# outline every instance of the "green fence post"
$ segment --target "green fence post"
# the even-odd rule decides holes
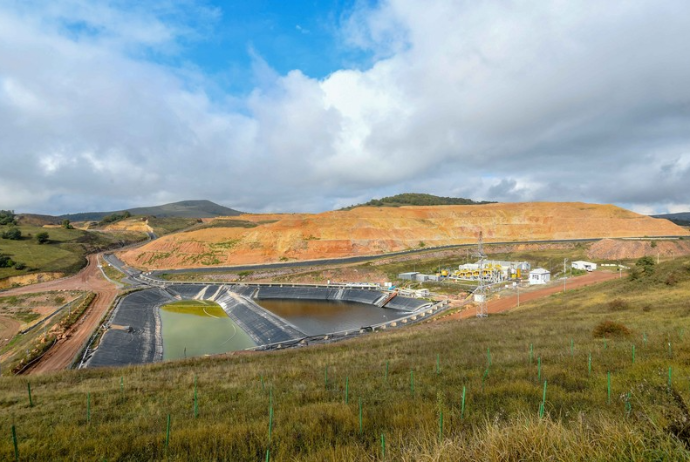
[[[12,437],[14,448],[15,457],[15,461],[18,462],[19,460],[18,440],[17,439],[15,425],[13,424],[11,428]]]
[[[385,440],[384,433],[381,433],[381,441],[382,455],[382,459],[385,459]]]
[[[271,448],[267,449],[266,454],[265,462],[269,462],[270,460],[270,449]]]
[[[466,388],[467,387],[463,386],[462,398],[461,409],[461,419],[464,419],[465,406],[466,394]]]
[[[167,413],[166,439],[165,440],[165,456],[167,457],[170,439],[171,423],[171,415]]]
[[[440,410],[439,419],[439,442],[441,442],[443,438],[443,410]]]
[[[643,333],[643,340],[645,347],[647,343],[647,337],[646,333]]]
[[[269,410],[269,419],[268,438],[269,442],[270,442],[272,434],[272,430],[273,412],[273,407],[271,406]]]
[[[607,386],[608,394],[607,403],[610,404],[611,402],[611,376],[610,372],[611,371],[607,372]]]
[[[33,407],[32,395],[31,391],[30,382],[27,382],[27,385],[28,395],[30,407]]]

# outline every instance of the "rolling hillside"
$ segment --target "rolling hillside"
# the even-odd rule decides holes
[[[191,200],[172,203],[159,206],[132,208],[126,210],[132,215],[154,216],[162,218],[167,217],[196,218],[211,218],[219,216],[236,216],[242,214],[242,212],[216,204],[207,200]],[[97,221],[109,215],[124,211],[99,212],[91,212],[62,215],[56,218],[60,220],[67,219],[71,221]]]
[[[375,255],[397,251],[477,242],[478,232],[483,230],[485,242],[678,235],[690,237],[690,232],[665,220],[658,220],[610,205],[575,203],[512,203],[463,206],[391,207],[361,207],[348,211],[335,211],[318,214],[244,215],[236,218],[237,226],[229,226],[233,219],[221,219],[225,227],[212,227],[166,236],[142,247],[122,254],[122,259],[132,266],[150,269],[183,268],[331,258],[363,255]]]

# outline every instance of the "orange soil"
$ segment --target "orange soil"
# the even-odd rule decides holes
[[[361,207],[348,211],[332,211],[319,214],[247,215],[231,218],[252,221],[260,225],[254,228],[210,228],[165,236],[139,248],[123,252],[118,256],[129,265],[145,269],[184,268],[264,263],[291,260],[306,260],[377,254],[417,248],[476,242],[479,231],[483,231],[485,242],[533,240],[680,235],[690,236],[690,232],[666,220],[656,219],[634,213],[615,206],[578,203],[504,203],[476,206],[441,206],[386,208]]]
[[[673,257],[690,255],[690,241],[686,240],[660,241],[637,241],[604,239],[591,245],[587,253],[589,258],[599,260],[613,260],[636,259],[645,256]],[[652,247],[652,242],[656,245]]]
[[[98,262],[98,255],[93,254],[88,256],[88,265],[80,272],[72,277],[14,289],[2,292],[3,296],[8,295],[33,293],[54,290],[81,290],[95,292],[96,298],[80,319],[43,357],[39,362],[28,371],[30,374],[62,370],[68,367],[89,337],[96,328],[117,294],[117,290],[115,286],[103,278],[102,274],[97,266]]]

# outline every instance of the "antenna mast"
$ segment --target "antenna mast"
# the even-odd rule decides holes
[[[476,316],[480,318],[488,317],[486,297],[487,287],[484,278],[484,264],[486,257],[483,248],[483,231],[479,231],[478,246],[476,255],[479,259],[478,263],[479,265],[479,283],[474,293],[474,297],[476,305]]]

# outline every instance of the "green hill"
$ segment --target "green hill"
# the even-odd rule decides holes
[[[207,200],[191,200],[189,201],[183,201],[157,206],[132,208],[126,210],[132,215],[154,216],[162,218],[169,217],[192,218],[211,218],[219,216],[236,216],[242,214],[242,212],[216,204]],[[120,211],[102,212],[89,212],[63,215],[56,217],[58,220],[67,219],[74,222],[85,221],[98,221],[107,216],[125,212],[125,209]]]
[[[426,323],[389,332],[373,333],[348,342],[269,353],[240,354],[116,369],[73,371],[28,377],[0,377],[0,433],[0,460],[14,460],[13,425],[20,460],[271,460],[275,461],[404,460],[456,461],[461,460],[690,460],[690,333],[687,322],[690,287],[690,258],[656,265],[648,259],[635,270],[635,278],[616,279],[594,287],[573,290],[529,303],[510,313],[460,321]],[[33,407],[29,402],[26,384],[30,383]]]
[[[686,212],[682,213],[677,213],[657,215],[652,215],[652,217],[666,219],[678,225],[683,226],[690,226],[690,212]]]
[[[348,210],[357,207],[367,206],[372,207],[389,207],[412,206],[458,205],[475,205],[493,203],[489,201],[475,201],[470,199],[460,198],[442,197],[429,194],[419,193],[404,193],[398,195],[371,200],[365,203],[344,208],[343,210]]]

